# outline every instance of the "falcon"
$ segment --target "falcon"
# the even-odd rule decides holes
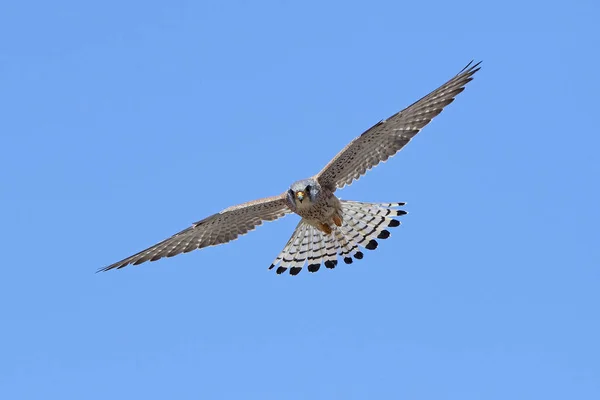
[[[335,196],[335,191],[349,185],[372,168],[396,154],[424,127],[460,94],[479,69],[480,62],[475,64],[471,62],[454,77],[438,88],[403,110],[376,124],[352,141],[340,152],[315,176],[293,183],[287,191],[277,196],[265,198],[230,207],[195,223],[190,227],[147,249],[99,270],[106,271],[143,263],[229,242],[254,229],[264,221],[272,221],[291,213],[296,213],[301,219],[287,244],[269,267],[279,274],[289,271],[290,275],[297,275],[306,265],[309,272],[317,272],[323,264],[327,268],[332,269],[336,267],[340,258],[347,265],[364,257],[362,249],[373,250],[378,247],[378,240],[386,239],[391,235],[388,229],[401,225],[397,218],[408,213],[400,208],[406,203],[372,203],[342,200]]]

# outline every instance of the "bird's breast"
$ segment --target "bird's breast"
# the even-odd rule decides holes
[[[317,221],[327,223],[337,212],[341,207],[339,200],[334,196],[333,195],[325,197],[319,199],[315,202],[306,207],[298,207],[295,212],[302,217],[311,221]]]

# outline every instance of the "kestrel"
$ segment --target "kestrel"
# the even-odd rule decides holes
[[[322,264],[331,269],[336,267],[338,256],[347,264],[363,257],[362,247],[372,251],[378,247],[377,239],[387,239],[390,235],[388,228],[400,226],[400,222],[395,217],[406,215],[406,211],[397,209],[406,203],[370,203],[342,200],[334,194],[336,190],[351,184],[370,169],[394,155],[406,145],[411,139],[461,93],[479,69],[480,63],[471,62],[458,74],[441,86],[413,104],[385,120],[379,122],[352,141],[340,152],[316,176],[293,183],[287,191],[277,196],[260,199],[231,207],[195,223],[190,227],[149,248],[99,270],[104,271],[161,259],[197,249],[229,242],[254,229],[264,221],[272,221],[292,212],[298,214],[301,219],[287,244],[269,267],[280,274],[288,270],[291,275],[297,275],[306,264],[309,272],[317,272]]]

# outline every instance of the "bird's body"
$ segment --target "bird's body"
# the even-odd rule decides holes
[[[307,179],[295,182],[290,188],[286,197],[286,201],[290,210],[302,217],[305,222],[326,233],[330,234],[333,225],[340,226],[342,218],[342,208],[339,199],[335,196],[333,192],[325,188],[321,188],[317,181],[312,178]],[[297,197],[298,193],[306,193],[301,201]]]
[[[341,200],[335,194],[336,190],[350,184],[373,167],[397,153],[426,125],[447,106],[472,78],[479,69],[477,64],[469,64],[460,73],[440,87],[402,111],[376,124],[351,142],[339,153],[316,176],[293,183],[287,192],[277,196],[257,200],[231,207],[195,223],[189,228],[145,250],[102,269],[107,270],[156,260],[201,248],[229,242],[253,229],[264,221],[271,221],[290,213],[296,213],[301,219],[292,236],[269,268],[280,274],[289,269],[290,274],[297,275],[306,264],[309,272],[316,272],[323,263],[328,268],[336,267],[338,256],[347,264],[363,257],[362,248],[373,250],[378,246],[377,239],[386,239],[391,235],[387,227],[396,227],[401,224],[395,217],[406,215],[406,211],[396,209],[405,203],[369,203]]]

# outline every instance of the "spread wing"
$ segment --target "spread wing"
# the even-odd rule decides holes
[[[98,271],[107,271],[111,269],[124,267],[130,264],[137,265],[147,261],[155,261],[164,257],[169,257],[197,249],[229,242],[254,229],[264,221],[273,221],[291,212],[285,203],[285,195],[265,198],[231,207],[195,223],[190,227],[155,245],[134,255],[103,268]]]
[[[473,79],[472,77],[479,69],[480,62],[472,65],[472,61],[458,74],[443,85],[408,107],[385,120],[381,121],[356,138],[339,153],[333,159],[316,177],[320,185],[328,188],[333,191],[337,188],[341,188],[363,175],[368,170],[394,155],[406,145],[411,139],[449,104],[454,100],[455,96],[464,90],[465,85]]]

